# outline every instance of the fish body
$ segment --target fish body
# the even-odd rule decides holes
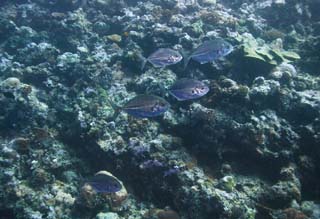
[[[121,184],[116,178],[111,175],[106,174],[102,173],[98,173],[94,176],[87,182],[96,192],[101,193],[114,193],[119,191],[122,189],[122,185]]]
[[[169,90],[170,94],[176,98],[177,100],[182,101],[187,100],[200,98],[209,92],[209,87],[202,82],[194,79],[189,79],[185,78],[179,80],[173,84]]]
[[[160,97],[152,95],[138,95],[132,99],[127,102],[122,108],[122,110],[135,117],[142,118],[153,117],[161,115],[169,109],[170,105],[167,101]]]
[[[200,64],[204,64],[210,62],[214,62],[214,61],[227,55],[233,51],[233,46],[228,42],[222,39],[216,39],[214,40],[206,41],[198,47],[195,50],[189,57],[185,59],[185,67],[186,67],[190,60],[191,59],[192,59],[200,63]]]
[[[154,67],[159,68],[163,68],[167,66],[175,64],[181,61],[183,57],[182,56],[179,52],[169,48],[160,48],[153,53],[146,59],[145,59],[143,63],[142,68],[143,69],[147,61],[151,63]]]

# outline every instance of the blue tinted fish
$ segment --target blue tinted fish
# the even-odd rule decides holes
[[[114,193],[120,191],[122,187],[121,183],[114,177],[113,176],[102,173],[98,173],[87,182],[96,192],[101,193]]]
[[[184,66],[186,67],[191,59],[195,60],[201,64],[206,64],[204,63],[212,62],[227,55],[233,51],[233,46],[228,42],[222,39],[216,39],[214,40],[206,41],[202,44],[187,58],[185,60]]]
[[[151,95],[138,95],[126,103],[122,108],[122,110],[135,117],[144,118],[149,117],[153,117],[158,116],[162,114],[168,110],[170,106],[168,102],[162,98],[157,96]]]
[[[181,79],[176,82],[169,90],[170,94],[176,98],[177,100],[181,101],[199,98],[203,96],[209,92],[209,87],[202,82],[194,79],[190,79],[184,78],[186,79]]]
[[[166,67],[166,66],[175,64],[181,61],[183,57],[182,57],[180,53],[172,49],[166,48],[160,48],[149,56],[147,59],[145,59],[142,65],[142,70],[148,60],[154,67],[161,68]]]

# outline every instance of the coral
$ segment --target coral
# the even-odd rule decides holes
[[[118,43],[120,43],[122,41],[122,37],[120,35],[116,34],[111,34],[113,35],[108,35],[107,38],[112,41]]]
[[[21,49],[18,49],[20,55],[16,57],[16,60],[22,63],[29,65],[36,65],[45,62],[54,62],[56,58],[56,55],[60,52],[54,46],[48,43],[42,42],[38,44],[32,42],[32,43],[26,45],[26,47]],[[25,58],[27,55],[28,59]]]
[[[180,219],[179,215],[174,211],[169,209],[151,209],[151,210],[147,212],[144,216],[144,218],[157,219]]]
[[[0,149],[0,217],[23,219],[28,218],[68,219],[111,218],[124,219],[159,218],[217,218],[224,219],[283,218],[290,217],[319,219],[318,194],[314,191],[319,191],[320,132],[319,95],[320,86],[319,71],[319,22],[318,3],[307,0],[300,1],[240,0],[232,1],[192,0],[104,0],[10,1],[0,1]],[[185,55],[204,41],[215,37],[224,38],[234,46],[234,52],[214,64],[195,65],[191,63],[185,70],[180,63],[161,70],[148,64],[143,72],[140,65],[144,58],[159,48],[172,48]],[[137,119],[121,111],[121,107],[133,97],[144,93],[160,95],[170,103],[171,107],[161,118]],[[198,100],[179,102],[167,94],[167,89],[179,78],[192,78],[203,81],[210,87],[210,93]],[[106,169],[121,180],[122,190],[113,194],[98,194],[86,181],[100,169]]]
[[[226,176],[222,178],[222,180],[221,178],[219,183],[221,187],[221,188],[229,192],[231,192],[235,189],[236,183],[233,177],[231,176]]]
[[[281,219],[279,218],[297,219],[307,219],[308,217],[301,212],[293,208],[288,208],[281,211],[277,212],[273,214],[273,218],[275,219],[277,218]]]
[[[161,95],[166,95],[167,91],[174,83],[177,79],[177,76],[170,70],[165,69],[161,71],[156,71],[152,69],[149,69],[144,73],[137,78],[134,82],[134,86],[135,86],[137,91],[151,93]],[[157,78],[156,80],[153,78]]]
[[[62,69],[62,68],[65,69],[71,68],[72,66],[80,62],[80,58],[78,54],[73,54],[69,52],[67,52],[63,54],[58,56],[57,59],[57,66]]]
[[[297,76],[297,71],[294,66],[288,63],[281,63],[281,64],[277,66],[271,71],[270,76],[270,77],[274,79],[279,80],[283,79],[285,81],[290,81],[291,78]]]
[[[99,213],[96,217],[96,219],[119,219],[120,217],[119,218],[118,214],[110,212],[108,213]]]
[[[294,61],[300,59],[300,56],[296,53],[291,51],[287,51],[283,50],[282,46],[277,43],[278,39],[275,41],[273,45],[271,45],[263,44],[255,39],[251,34],[245,33],[245,34],[237,36],[237,41],[241,44],[241,48],[244,54],[244,57],[253,59],[261,61],[274,66],[282,62],[289,62]]]
[[[216,4],[216,0],[203,0],[201,1],[203,5],[204,4],[212,5]]]
[[[251,99],[258,100],[263,100],[260,98],[266,98],[274,96],[279,92],[280,88],[280,83],[276,81],[272,80],[266,80],[262,77],[257,77],[253,82],[252,88],[250,90],[249,95]],[[257,103],[258,103],[258,101],[254,102]]]
[[[303,203],[302,201],[301,207],[301,211],[306,214],[309,218],[314,219],[318,218],[320,215],[320,205],[318,204],[313,203],[315,202],[309,201],[304,201]]]
[[[271,28],[271,29],[264,32],[264,36],[267,40],[271,40],[272,41],[278,39],[278,38],[283,39],[284,39],[285,35],[284,33],[274,28]]]

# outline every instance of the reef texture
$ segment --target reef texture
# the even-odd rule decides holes
[[[151,0],[147,1],[123,0],[33,0],[1,0],[0,7],[0,218],[35,219],[90,219],[138,219],[142,218],[171,219],[285,219],[320,218],[320,138],[320,26],[319,1],[303,0],[224,1],[204,0]],[[235,46],[235,51],[216,65],[191,62],[184,71],[182,64],[160,70],[149,65],[141,72],[142,59],[161,47],[190,51],[205,40],[216,37],[224,38]],[[162,117],[154,119],[136,119],[122,112],[115,118],[109,99],[121,106],[133,96],[144,93],[161,95],[171,103],[171,109]],[[179,102],[164,92],[177,78],[190,77],[205,81],[212,89],[206,96],[196,101]],[[100,170],[107,170],[123,182],[124,190],[115,194],[97,194],[84,185],[85,180]]]

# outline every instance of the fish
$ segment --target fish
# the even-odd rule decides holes
[[[157,50],[148,57],[147,59],[143,58],[144,59],[143,63],[141,67],[141,70],[143,70],[147,62],[150,62],[154,67],[159,68],[163,68],[170,65],[176,64],[181,61],[183,57],[182,56],[178,51],[168,48],[160,48]]]
[[[170,108],[170,104],[164,99],[158,96],[145,94],[141,94],[143,95],[137,95],[122,106],[119,106],[109,99],[107,99],[109,103],[111,106],[115,111],[113,118],[117,116],[118,115],[120,111],[124,111],[130,115],[139,118],[146,118],[160,116]]]
[[[86,182],[98,193],[114,193],[120,191],[122,188],[121,182],[111,175],[107,174],[102,171],[103,172],[100,172],[95,175],[89,180]]]
[[[228,55],[229,54],[233,51],[233,46],[228,42],[222,39],[218,38],[218,39],[211,40],[203,42],[202,44],[193,51],[191,55],[186,58],[184,63],[184,67],[185,69],[189,62],[191,58],[192,59],[200,63],[200,64],[204,64],[209,62],[213,62],[216,60]]]
[[[155,117],[160,115],[167,111],[169,109],[170,105],[166,100],[158,96],[153,95],[149,95],[143,94],[145,95],[139,95],[128,101],[122,108],[125,112],[132,116],[140,118]]]
[[[194,79],[183,78],[174,83],[169,89],[169,93],[173,96],[179,101],[181,101],[200,98],[205,95],[209,92],[209,87],[202,82]]]
[[[165,210],[161,210],[157,212],[157,218],[160,219],[180,219],[180,216],[175,211],[168,209],[163,209]]]

